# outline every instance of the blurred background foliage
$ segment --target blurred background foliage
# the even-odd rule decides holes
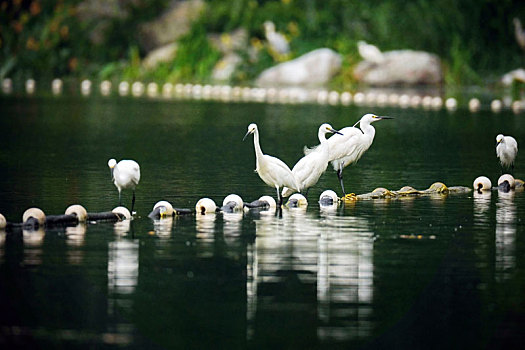
[[[515,42],[513,22],[514,16],[525,20],[525,2],[516,0],[420,0],[410,1],[388,0],[347,1],[341,0],[208,0],[200,18],[193,23],[189,32],[178,39],[176,56],[171,61],[162,63],[152,70],[146,70],[141,63],[147,53],[141,45],[139,35],[141,26],[156,18],[175,2],[168,0],[134,0],[108,1],[112,17],[103,8],[88,16],[78,10],[90,1],[74,0],[0,0],[0,78],[9,76],[15,79],[69,77],[99,79],[141,79],[162,82],[209,81],[213,67],[223,55],[209,42],[208,33],[227,33],[243,27],[248,34],[250,48],[259,52],[255,60],[247,50],[239,53],[244,59],[234,78],[238,82],[248,83],[264,69],[276,63],[264,48],[264,21],[271,20],[275,23],[277,30],[285,34],[290,41],[293,58],[319,47],[330,47],[344,56],[343,71],[336,81],[341,84],[352,83],[351,69],[359,60],[356,44],[358,40],[365,40],[376,45],[383,51],[402,49],[424,50],[439,55],[444,63],[446,84],[465,85],[491,82],[505,72],[523,66],[525,54]]]

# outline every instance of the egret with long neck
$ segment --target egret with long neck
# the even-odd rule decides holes
[[[257,124],[253,123],[248,126],[248,130],[243,139],[244,141],[248,135],[253,134],[254,136],[254,146],[256,158],[256,171],[261,179],[269,186],[276,188],[279,207],[282,206],[283,199],[280,192],[280,188],[284,186],[296,191],[299,191],[299,186],[290,168],[280,159],[269,155],[263,154],[259,140],[259,133]]]
[[[392,119],[394,118],[383,116],[378,116],[374,114],[366,114],[357,122],[351,127],[346,127],[338,131],[344,135],[335,135],[327,140],[329,151],[329,160],[337,174],[344,195],[346,195],[343,180],[343,169],[349,165],[357,162],[372,144],[375,136],[375,129],[370,123],[385,119]],[[360,128],[354,127],[360,123]]]
[[[323,173],[325,172],[328,165],[329,157],[329,146],[327,143],[326,134],[331,133],[336,133],[342,135],[339,131],[335,130],[330,124],[324,123],[319,127],[318,132],[319,145],[311,149],[305,148],[305,156],[298,161],[292,169],[292,172],[296,179],[299,186],[299,191],[307,197],[308,189],[316,184]],[[290,189],[284,186],[281,196],[286,197],[290,196],[294,192]]]

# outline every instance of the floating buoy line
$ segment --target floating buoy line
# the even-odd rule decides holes
[[[380,187],[375,189],[371,192],[357,195],[352,193],[341,198],[332,190],[326,190],[320,194],[318,203],[321,211],[333,210],[341,206],[363,200],[392,199],[433,195],[465,194],[473,191],[477,194],[489,193],[494,190],[505,192],[525,190],[525,182],[508,174],[504,174],[498,179],[496,188],[492,186],[492,182],[485,176],[477,177],[473,182],[472,187],[456,186],[447,187],[443,182],[435,182],[428,188],[424,190],[418,190],[410,186],[405,186],[397,190],[390,190]],[[4,216],[0,213],[0,231],[12,232],[23,231],[32,231],[73,226],[80,224],[103,222],[116,222],[134,219],[127,207],[119,206],[108,212],[88,212],[82,205],[71,205],[61,215],[47,215],[40,208],[30,208],[23,213],[21,222],[8,222]],[[266,195],[251,202],[245,202],[238,194],[230,194],[224,198],[222,206],[218,206],[211,198],[202,198],[197,201],[194,208],[174,208],[170,202],[163,200],[156,203],[148,216],[151,220],[159,220],[181,216],[190,215],[199,216],[220,213],[241,213],[253,211],[282,214],[282,208],[278,207],[274,198]],[[307,198],[298,192],[290,196],[284,207],[290,210],[306,210],[308,203]]]
[[[469,99],[465,106],[460,106],[458,100],[454,97],[443,98],[439,96],[386,92],[357,92],[329,90],[318,88],[286,87],[253,87],[241,86],[181,83],[174,84],[170,83],[158,84],[154,82],[145,83],[137,81],[133,82],[124,81],[120,82],[115,86],[110,80],[101,81],[96,88],[91,80],[85,79],[80,82],[78,88],[82,96],[91,96],[96,89],[101,96],[109,96],[116,94],[123,97],[128,96],[139,98],[144,97],[158,99],[175,99],[206,100],[226,102],[257,102],[264,103],[299,104],[341,105],[346,106],[353,105],[371,107],[395,107],[404,109],[411,108],[422,108],[426,110],[438,110],[445,109],[452,112],[461,107],[466,107],[470,112],[475,113],[483,109],[498,113],[505,109],[509,109],[517,114],[525,111],[525,101],[506,98],[495,98],[484,104],[476,97]],[[51,81],[50,90],[53,95],[61,95],[65,89],[63,80],[56,78]],[[3,78],[1,86],[2,93],[6,95],[12,94],[15,90],[12,78]],[[33,79],[27,79],[24,84],[23,91],[28,95],[36,94],[38,83]],[[45,91],[43,86],[39,91]],[[74,88],[66,91],[75,91]]]

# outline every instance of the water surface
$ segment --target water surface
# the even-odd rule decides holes
[[[291,166],[301,157],[303,147],[317,144],[317,126],[327,121],[337,128],[352,125],[361,115],[371,112],[396,118],[376,123],[375,143],[357,164],[344,171],[347,192],[366,193],[379,186],[397,190],[406,184],[422,190],[437,181],[452,185],[470,186],[474,178],[483,173],[495,182],[501,173],[495,154],[495,137],[498,133],[513,134],[519,143],[525,127],[523,116],[485,111],[477,113],[332,106],[149,100],[150,99],[0,96],[0,212],[11,221],[21,221],[23,210],[36,205],[49,214],[61,214],[69,204],[80,203],[92,212],[109,210],[118,205],[118,192],[110,180],[108,158],[138,160],[142,175],[137,192],[136,219],[130,222],[89,224],[81,227],[0,235],[0,345],[9,347],[58,348],[350,348],[502,348],[522,342],[525,323],[525,241],[523,237],[524,193],[463,194],[391,200],[360,201],[331,211],[320,210],[316,199],[325,188],[340,191],[337,177],[330,167],[310,193],[307,211],[283,209],[282,217],[267,213],[223,214],[183,217],[157,222],[146,217],[156,202],[165,199],[182,208],[192,208],[200,197],[210,197],[220,204],[225,196],[234,192],[248,201],[276,193],[256,176],[252,138],[241,141],[250,122],[259,124],[263,152],[277,156]],[[519,154],[515,176],[524,178]],[[124,205],[130,206],[131,193],[124,192]]]

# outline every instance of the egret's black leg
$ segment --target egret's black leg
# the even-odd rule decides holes
[[[133,211],[135,202],[135,191],[133,191],[132,202],[131,211],[131,215],[133,215]]]
[[[345,190],[344,187],[342,172],[342,169],[338,169],[340,170],[337,170],[337,175],[339,179],[343,194],[343,197],[346,196]]]
[[[119,189],[119,206],[122,206],[121,192]]]

